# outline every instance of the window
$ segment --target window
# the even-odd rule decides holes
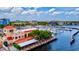
[[[13,32],[13,30],[10,30],[10,32]]]
[[[20,39],[20,36],[19,37]]]
[[[27,37],[26,33],[25,35],[25,39]]]
[[[17,37],[14,38],[17,39]]]

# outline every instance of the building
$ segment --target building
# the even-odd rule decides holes
[[[15,33],[16,29],[15,27],[11,26],[7,26],[3,28],[3,33],[6,35],[13,35]]]
[[[7,41],[9,44],[13,44],[14,43],[20,44],[20,45],[24,43],[25,43],[25,45],[27,45],[27,43],[24,42],[30,41],[30,44],[36,41],[34,40],[33,37],[30,37],[28,36],[29,33],[32,32],[33,30],[36,30],[36,28],[30,28],[30,29],[22,29],[22,30],[18,30],[14,27],[13,26],[6,26],[3,28],[3,33],[4,33],[2,40],[3,40],[3,43],[4,41]],[[33,39],[33,40],[32,39]],[[20,43],[21,43],[21,44]]]
[[[0,25],[5,25],[9,24],[10,20],[5,18],[1,19],[0,20]]]
[[[36,42],[38,41],[32,38],[34,37],[26,37],[28,38],[23,38],[16,41],[14,43],[18,44],[20,47],[23,47]]]

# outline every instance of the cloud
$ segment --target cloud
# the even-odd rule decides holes
[[[13,8],[11,7],[0,7],[0,11],[4,11],[2,12],[7,11],[9,11]]]
[[[10,11],[15,14],[19,14],[24,11],[24,9],[20,7],[15,7]]]
[[[41,7],[25,7],[27,8],[23,8],[26,9],[21,13],[23,14],[27,14],[27,13],[31,14],[35,14],[39,11],[36,10]]]
[[[0,18],[4,17],[7,18],[11,19],[12,21],[15,20],[13,21],[18,20],[46,20],[59,19],[63,19],[61,18],[66,19],[64,18],[69,19],[71,18],[69,17],[74,18],[78,18],[79,14],[79,10],[78,12],[79,8],[74,8],[74,10],[61,10],[57,11],[55,8],[51,8],[49,11],[49,9],[46,11],[40,10],[41,7],[23,7],[25,8],[21,7],[4,7],[6,8],[2,7],[0,9]],[[5,10],[6,12],[4,12]],[[9,12],[7,12],[7,11],[8,11]],[[66,15],[67,15],[67,16],[66,17]]]
[[[51,14],[54,15],[56,15],[64,13],[64,11],[55,11]]]
[[[29,12],[26,11],[24,11],[20,14],[27,14]]]
[[[77,11],[79,11],[79,8],[74,9]]]
[[[40,7],[35,7],[35,8],[31,10],[32,9],[26,10],[25,10],[20,14],[28,14],[26,13],[33,14],[38,14],[45,13],[49,13],[46,11],[38,11],[36,10]]]
[[[37,11],[35,10],[27,10],[29,11],[24,11],[20,14],[28,14],[26,13],[33,14],[37,14]]]
[[[52,12],[55,11],[55,8],[51,8],[48,12]]]
[[[67,15],[70,15],[75,13],[75,11],[69,11],[64,13]]]
[[[38,11],[37,9],[41,7],[36,7],[33,9],[25,10],[20,14],[46,14],[50,12],[47,11]]]
[[[68,11],[70,12],[65,12],[66,15],[78,15],[79,13],[79,11]]]

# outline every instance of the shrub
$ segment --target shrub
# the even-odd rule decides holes
[[[14,43],[13,42],[13,46],[19,50],[22,48],[18,45],[19,44]]]

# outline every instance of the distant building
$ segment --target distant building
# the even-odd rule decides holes
[[[0,25],[5,25],[9,24],[10,20],[5,18],[1,19],[0,20]]]

